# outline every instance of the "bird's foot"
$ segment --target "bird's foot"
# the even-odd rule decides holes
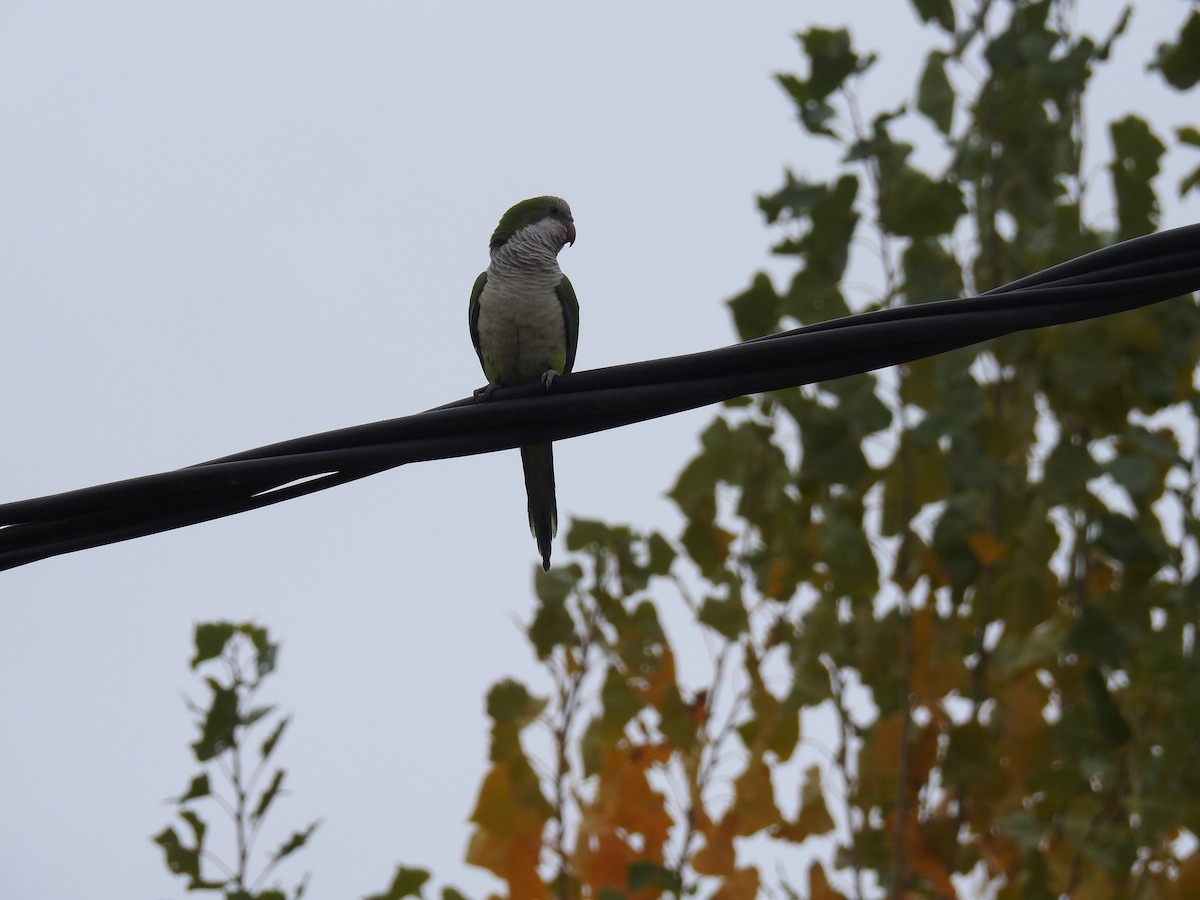
[[[485,386],[474,391],[473,395],[476,403],[486,402],[489,401],[493,392],[497,386],[495,383],[490,383]]]
[[[550,393],[554,381],[560,373],[553,369],[548,369],[541,375],[541,382],[546,393]]]

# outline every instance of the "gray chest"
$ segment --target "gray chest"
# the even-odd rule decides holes
[[[565,362],[566,332],[561,304],[552,285],[525,286],[489,280],[480,296],[479,316],[477,324],[480,354],[488,381],[501,384],[511,384],[540,377],[547,369],[561,370]]]

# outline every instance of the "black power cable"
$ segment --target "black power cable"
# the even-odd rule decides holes
[[[169,472],[0,505],[0,570],[52,556],[168,530],[265,506],[374,474],[407,463],[502,450],[547,440],[559,440],[626,425],[746,395],[827,380],[907,362],[1023,330],[1083,320],[1152,304],[1200,289],[1200,223],[1127,241],[1067,262],[971,298],[933,302],[846,317],[710,351],[575,373],[557,378],[549,395],[537,384],[498,389],[486,404],[467,398],[419,414],[286,441]]]

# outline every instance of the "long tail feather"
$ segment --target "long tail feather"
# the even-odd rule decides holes
[[[557,517],[552,445],[548,443],[521,447],[521,453],[528,500],[528,513],[531,532],[536,540],[545,571],[550,568],[551,542],[557,531]]]

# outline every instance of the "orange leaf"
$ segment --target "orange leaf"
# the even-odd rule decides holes
[[[598,776],[595,798],[584,808],[573,862],[580,879],[596,894],[606,887],[624,891],[627,887],[629,866],[638,860],[663,864],[663,850],[672,822],[666,810],[663,796],[652,788],[645,774],[652,765],[664,763],[671,753],[668,748],[654,745],[613,748],[606,756]],[[654,888],[632,893],[630,898],[648,898],[657,895]]]
[[[839,892],[833,889],[828,880],[823,865],[818,861],[814,860],[810,866],[808,873],[809,891],[809,900],[840,900],[844,896]]]
[[[795,579],[791,558],[783,555],[776,555],[769,560],[766,573],[761,590],[764,597],[775,599],[783,599],[784,590],[792,590]]]
[[[1031,671],[1003,683],[997,693],[998,708],[1004,725],[998,736],[997,756],[1011,783],[1018,785],[1034,773],[1046,769],[1055,753],[1046,726],[1043,710],[1047,700],[1046,691],[1039,682],[1035,673]]]
[[[735,864],[735,853],[733,845],[735,817],[728,811],[715,826],[710,821],[698,823],[698,828],[706,840],[705,846],[695,853],[692,864],[696,872],[703,875],[715,875],[726,876],[732,874]]]
[[[660,647],[660,654],[657,668],[652,672],[641,672],[637,673],[640,679],[644,679],[644,686],[634,688],[641,696],[643,701],[657,709],[661,710],[668,691],[674,689],[677,693],[676,670],[673,652],[669,646],[664,643]]]
[[[946,857],[935,847],[930,845],[928,839],[930,829],[917,822],[916,810],[909,810],[904,825],[904,841],[906,862],[913,872],[925,879],[931,884],[935,895],[949,897],[956,896],[956,891],[949,877],[950,873]]]
[[[748,836],[773,825],[782,824],[783,820],[774,800],[774,791],[769,766],[761,759],[751,759],[745,771],[734,781],[735,798],[730,814],[735,818],[734,831],[735,836]]]
[[[1005,550],[1005,543],[992,535],[985,532],[981,532],[970,535],[967,539],[967,543],[972,553],[981,564],[986,566],[992,564],[998,560]]]
[[[1177,897],[1200,897],[1200,850],[1196,850],[1179,865],[1177,879],[1175,884]]]
[[[924,728],[911,722],[905,736],[903,714],[898,711],[878,719],[867,733],[862,753],[860,784],[870,797],[889,802],[893,801],[896,784],[903,760],[907,802],[914,802],[930,771],[937,761],[938,728],[936,719]]]
[[[722,885],[712,896],[711,900],[757,900],[760,879],[758,870],[753,867],[738,869],[726,877]]]
[[[801,806],[795,822],[787,822],[775,831],[776,837],[798,843],[813,835],[825,833],[833,829],[834,823],[828,811],[822,791],[820,767],[813,765],[806,769],[801,794]]]
[[[963,692],[967,691],[968,673],[962,659],[961,646],[958,635],[948,633],[954,625],[939,619],[933,611],[927,608],[920,608],[911,613],[912,646],[917,649],[913,655],[911,689],[924,701],[938,701],[957,689]]]
[[[1100,593],[1110,591],[1116,582],[1117,578],[1116,570],[1102,559],[1095,555],[1089,555],[1086,572],[1086,586],[1089,591]]]
[[[975,837],[979,849],[980,855],[986,864],[989,875],[995,876],[1009,874],[1020,862],[1020,850],[1014,841],[1002,832],[990,829]]]
[[[485,777],[471,821],[478,826],[469,841],[466,857],[467,863],[487,869],[509,883],[510,896],[538,900],[548,897],[548,891],[537,870],[547,816],[543,811],[518,802],[509,764],[496,763]]]

